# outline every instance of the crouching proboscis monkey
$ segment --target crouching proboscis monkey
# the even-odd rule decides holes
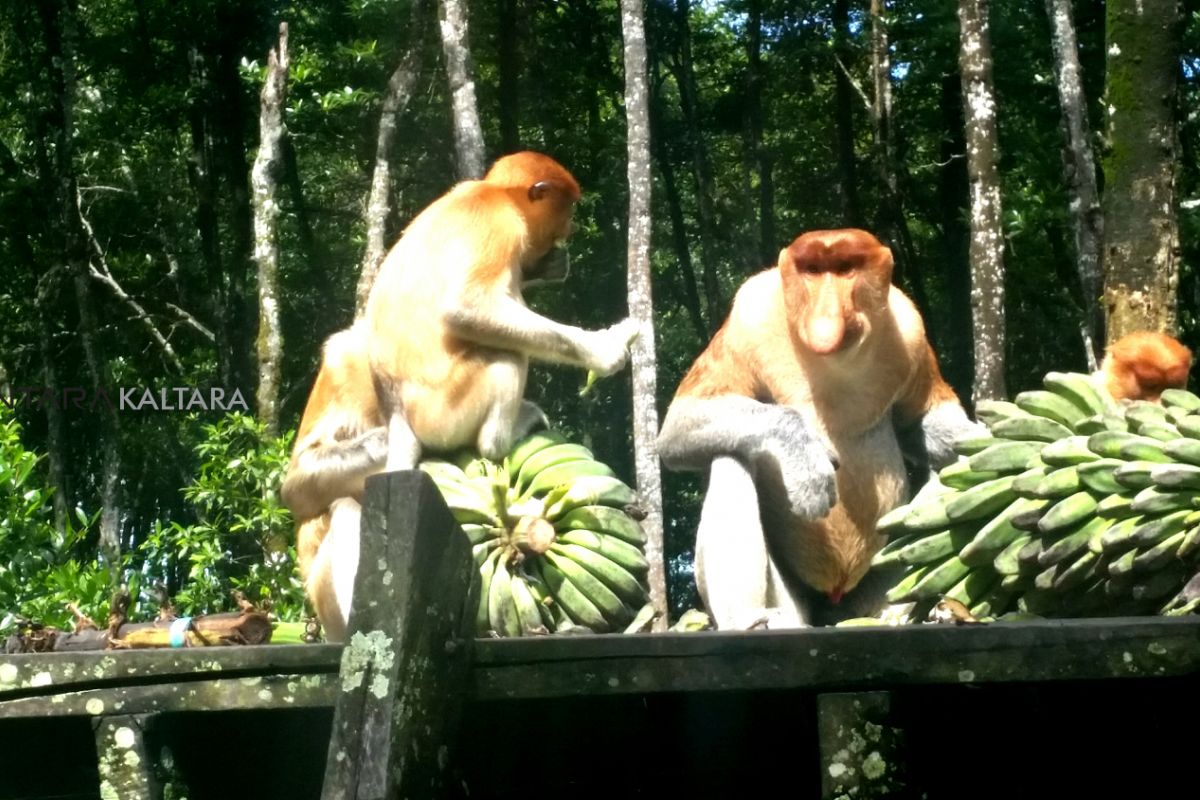
[[[705,604],[720,629],[799,627],[881,612],[888,575],[867,572],[872,558],[885,540],[874,528],[878,517],[907,500],[907,474],[896,430],[905,430],[933,470],[955,459],[951,444],[957,436],[983,430],[968,418],[952,389],[944,380],[914,304],[892,283],[892,252],[865,230],[843,229],[805,233],[780,252],[777,265],[749,278],[738,291],[727,319],[683,379],[666,414],[657,445],[668,468],[707,471],[709,478],[696,540],[696,581]]]

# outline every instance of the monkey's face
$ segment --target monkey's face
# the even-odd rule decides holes
[[[551,249],[523,270],[522,279],[522,286],[527,287],[536,286],[551,283],[563,283],[569,275],[569,254],[565,239],[554,244]]]
[[[892,269],[891,252],[866,231],[848,230],[807,232],[781,252],[779,262],[787,312],[792,325],[792,337],[797,346],[816,355],[829,356],[854,349],[869,335],[872,323],[887,307]]]

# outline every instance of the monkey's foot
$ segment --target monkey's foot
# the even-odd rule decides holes
[[[751,609],[735,616],[732,625],[722,626],[722,629],[747,631],[752,630],[786,630],[810,627],[794,610],[775,607],[769,608]]]

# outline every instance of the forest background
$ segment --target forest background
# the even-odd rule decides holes
[[[134,618],[153,614],[156,585],[191,615],[227,609],[233,587],[291,620],[305,614],[294,562],[292,524],[276,493],[325,337],[352,322],[363,279],[409,219],[450,186],[508,151],[538,149],[566,163],[583,185],[570,283],[529,293],[530,304],[553,318],[595,329],[626,315],[627,129],[622,9],[630,0],[327,0],[0,0],[0,396],[0,632],[22,616],[64,625],[69,601],[103,620],[112,588],[125,583],[135,597]],[[1085,370],[1108,334],[1131,325],[1169,329],[1195,349],[1200,305],[1200,17],[1195,0],[1045,1],[645,0],[644,15],[650,167],[651,254],[658,412],[726,313],[737,285],[804,230],[853,226],[874,231],[896,253],[896,282],[918,302],[947,377],[965,403],[1034,386],[1048,369]],[[527,391],[556,424],[633,483],[632,386],[628,369],[580,398],[581,370],[536,365]],[[668,587],[674,613],[695,605],[690,549],[704,481],[700,475],[662,474]],[[240,392],[249,413],[215,407],[177,410],[176,386]],[[119,409],[120,390],[132,388],[141,410]],[[287,58],[269,61],[287,22]],[[1063,39],[1064,10],[1078,46]]]

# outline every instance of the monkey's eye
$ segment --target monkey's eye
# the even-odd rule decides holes
[[[822,272],[821,268],[816,262],[811,262],[801,265],[800,271],[809,275],[816,275]]]
[[[844,276],[853,271],[854,271],[854,265],[848,261],[841,261],[836,263],[833,271],[840,276]]]

